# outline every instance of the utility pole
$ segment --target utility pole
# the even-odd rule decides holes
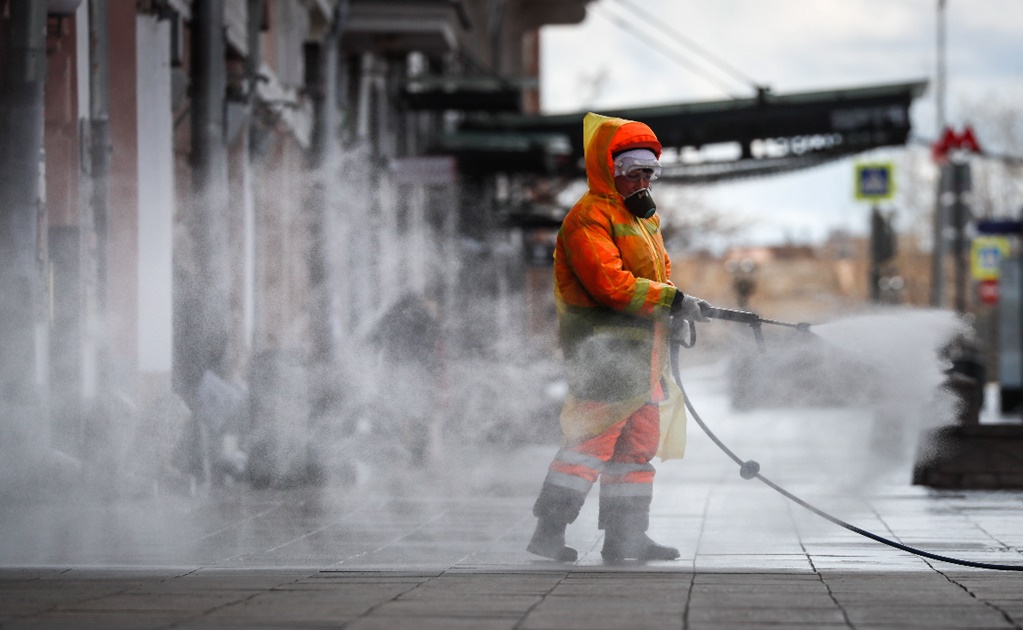
[[[946,0],[938,0],[937,15],[937,35],[936,42],[937,48],[935,92],[936,106],[936,124],[937,138],[941,135],[947,123],[945,107],[946,91]]]
[[[871,222],[870,243],[871,249],[869,277],[871,301],[878,303],[884,301],[891,301],[891,293],[897,291],[898,287],[889,286],[893,279],[890,263],[895,256],[897,248],[897,238],[892,225],[892,216],[882,212],[876,203],[871,210]],[[882,281],[886,284],[883,292]]]
[[[968,250],[965,231],[970,218],[970,211],[967,201],[967,197],[972,187],[970,165],[964,158],[952,160],[948,165],[952,198],[951,203],[951,218],[955,233],[952,250],[954,261],[955,294],[954,299],[955,310],[959,313],[965,313],[968,276],[967,270],[968,262],[966,257]]]
[[[941,197],[942,187],[939,181],[934,207],[932,261],[931,305],[940,308],[944,305],[945,298],[944,292],[945,230],[947,219]],[[946,80],[945,52],[946,48],[946,0],[937,0],[937,32],[936,45],[937,51],[935,92],[936,114],[936,137],[941,138],[945,132],[946,124],[945,102]]]
[[[7,462],[15,461],[29,451],[46,446],[45,379],[45,342],[43,306],[44,302],[43,262],[47,257],[39,231],[45,213],[41,192],[41,165],[44,125],[44,89],[46,77],[46,34],[47,2],[11,2],[7,18],[0,14],[0,429],[4,436],[0,446],[5,451],[0,457]]]
[[[966,228],[971,218],[968,203],[968,197],[971,187],[970,166],[967,160],[967,153],[981,153],[981,149],[971,128],[967,125],[960,135],[949,129],[945,130],[940,138],[932,147],[932,154],[941,166],[941,175],[937,195],[937,207],[943,218],[942,229],[951,228],[953,235],[953,247],[955,283],[955,309],[960,312],[965,312],[967,283],[967,262],[965,258],[967,247]]]

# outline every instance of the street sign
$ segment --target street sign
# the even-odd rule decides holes
[[[946,127],[941,137],[932,147],[932,156],[936,162],[942,163],[946,161],[950,152],[954,150],[960,150],[978,154],[983,152],[970,126],[966,126],[961,133],[958,134],[950,128]]]
[[[998,280],[983,280],[977,283],[977,295],[980,301],[987,305],[993,305],[998,302],[999,292],[999,284]]]
[[[856,183],[855,196],[857,200],[876,201],[891,199],[894,194],[893,164],[889,163],[876,163],[874,164],[858,164],[855,171]]]
[[[997,280],[999,276],[1000,261],[1010,253],[1010,246],[1007,237],[988,236],[974,239],[971,245],[971,272],[974,279],[979,281],[990,280]]]
[[[978,233],[990,235],[1002,234],[1009,235],[1019,235],[1023,226],[1019,220],[982,220],[977,222],[976,227]]]

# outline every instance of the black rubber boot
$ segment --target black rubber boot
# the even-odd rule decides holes
[[[605,541],[601,553],[602,558],[609,562],[615,562],[632,559],[641,561],[664,560],[677,560],[681,555],[677,548],[661,545],[650,539],[645,532],[636,530],[617,530],[610,527],[605,533]]]
[[[533,509],[533,514],[538,517],[537,527],[526,550],[531,553],[562,562],[574,562],[578,557],[577,551],[565,545],[565,532],[568,524],[576,519],[585,499],[586,494],[545,482]]]
[[[650,497],[633,497],[611,498],[601,497],[601,515],[600,520],[605,530],[605,539],[601,554],[605,561],[614,562],[632,559],[641,561],[662,560],[674,560],[680,557],[679,549],[658,544],[648,537],[646,533],[649,523]]]
[[[565,534],[567,523],[554,521],[548,518],[540,518],[537,523],[536,529],[526,550],[537,555],[564,562],[574,562],[578,557],[578,552],[573,548],[565,545]]]

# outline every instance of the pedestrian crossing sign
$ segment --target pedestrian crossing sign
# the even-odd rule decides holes
[[[1008,238],[1001,236],[976,237],[971,243],[971,270],[973,278],[978,281],[989,280],[995,280],[999,278],[1000,261],[1008,256],[1010,249]]]
[[[893,165],[889,163],[875,163],[871,164],[856,164],[855,196],[857,200],[876,201],[891,199],[894,193]]]

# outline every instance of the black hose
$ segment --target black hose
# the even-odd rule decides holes
[[[848,530],[886,545],[926,558],[963,566],[986,569],[1008,571],[1023,571],[1023,565],[1008,565],[985,563],[959,559],[932,553],[899,543],[850,524],[819,509],[796,496],[759,473],[759,463],[753,460],[742,460],[717,437],[704,422],[692,405],[681,381],[679,369],[679,344],[672,343],[670,350],[670,358],[672,377],[681,391],[687,409],[700,427],[722,451],[740,466],[740,475],[747,480],[755,478],[794,502],[827,520]]]

